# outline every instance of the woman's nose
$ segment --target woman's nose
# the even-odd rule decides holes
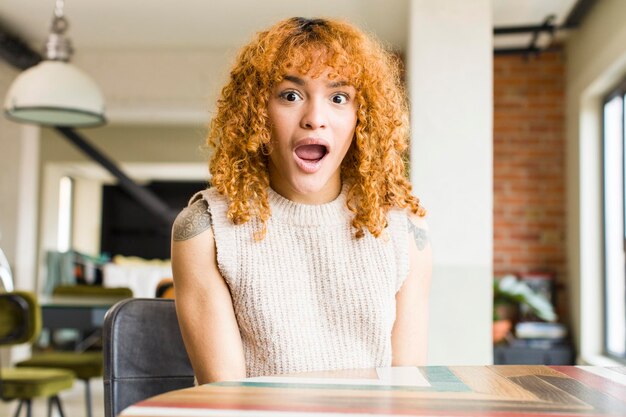
[[[327,119],[326,110],[324,104],[322,100],[310,99],[305,105],[301,120],[301,127],[305,129],[313,130],[322,128],[326,127],[327,123],[326,117]]]

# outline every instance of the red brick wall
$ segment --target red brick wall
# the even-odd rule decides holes
[[[494,273],[497,277],[510,272],[516,273],[531,271],[553,271],[561,283],[566,281],[565,235],[566,231],[565,207],[565,59],[563,51],[553,51],[526,59],[522,56],[494,56]]]

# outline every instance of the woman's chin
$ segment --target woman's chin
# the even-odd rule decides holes
[[[270,170],[270,178],[272,189],[284,197],[295,202],[310,204],[320,204],[331,201],[339,194],[341,186],[340,174],[338,169],[331,173],[324,169],[317,170],[315,173],[304,173],[297,167],[292,167],[296,169],[279,172],[275,171],[273,176]]]

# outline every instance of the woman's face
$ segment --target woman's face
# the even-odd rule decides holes
[[[329,80],[327,71],[315,78],[294,72],[286,75],[273,89],[268,104],[268,111],[271,128],[272,149],[269,158],[269,174],[272,188],[284,197],[296,202],[311,204],[319,204],[331,201],[339,194],[341,186],[340,166],[352,142],[357,119],[355,98],[356,90],[340,78]]]

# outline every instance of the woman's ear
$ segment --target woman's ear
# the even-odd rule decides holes
[[[272,150],[272,144],[270,143],[263,143],[261,146],[261,154],[266,156],[270,155],[270,154]]]

